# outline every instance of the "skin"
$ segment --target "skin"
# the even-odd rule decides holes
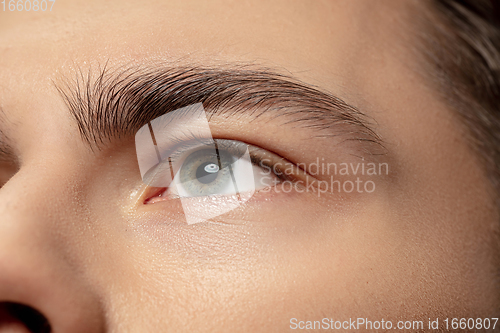
[[[52,12],[26,13],[0,11],[0,106],[3,110],[0,130],[9,137],[15,160],[1,163],[0,171],[5,183],[0,190],[0,300],[22,303],[37,309],[49,319],[54,332],[250,332],[289,331],[291,318],[302,320],[365,318],[372,320],[422,320],[461,317],[484,318],[496,314],[499,285],[494,277],[492,229],[498,220],[489,183],[455,115],[418,74],[418,54],[411,52],[412,17],[422,9],[420,3],[377,1],[298,2],[164,1],[85,1],[56,2]],[[172,63],[211,65],[250,63],[271,67],[336,95],[371,116],[388,152],[381,160],[389,164],[389,175],[376,178],[377,190],[370,194],[340,195],[332,192],[320,197],[315,193],[257,193],[247,204],[212,221],[191,225],[179,222],[172,202],[144,203],[150,193],[141,181],[133,138],[117,140],[100,151],[92,151],[82,142],[75,122],[53,84],[61,75],[70,77],[76,66],[83,68],[109,61],[109,65],[139,64],[159,60]],[[337,163],[354,161],[351,147],[336,145],[306,129],[295,130],[264,120],[250,123],[244,119],[215,119],[211,124],[212,136],[247,142],[297,162],[312,163],[319,157]],[[20,324],[0,319],[0,332],[24,332]]]

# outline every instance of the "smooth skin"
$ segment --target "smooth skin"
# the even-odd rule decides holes
[[[290,319],[307,320],[363,318],[375,320],[423,320],[426,326],[429,318],[493,317],[499,299],[492,233],[499,220],[490,186],[457,118],[419,74],[413,20],[424,7],[419,1],[370,1],[87,1],[57,1],[51,12],[0,12],[0,129],[12,150],[14,162],[4,161],[0,169],[4,184],[0,191],[0,301],[19,302],[37,309],[49,319],[54,333],[77,332],[285,332],[291,330]],[[336,95],[369,115],[387,150],[384,160],[390,164],[389,175],[376,178],[377,190],[372,194],[350,195],[303,193],[257,193],[247,204],[219,219],[189,226],[175,221],[169,201],[145,205],[145,189],[140,177],[133,138],[118,140],[99,151],[91,151],[81,139],[75,122],[54,85],[62,77],[71,77],[77,68],[87,69],[107,62],[111,66],[151,63],[159,61],[182,65],[223,66],[240,63],[269,67]],[[314,129],[293,129],[265,118],[259,121],[216,119],[211,123],[212,136],[243,141],[303,163],[313,163],[318,157],[330,162],[348,162],[353,158],[349,147],[334,145],[326,138],[314,137]],[[0,322],[0,332],[23,332],[21,325]]]

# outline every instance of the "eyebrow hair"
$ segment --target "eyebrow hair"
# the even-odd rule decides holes
[[[11,161],[13,157],[11,152],[12,150],[3,139],[3,135],[1,131],[0,132],[0,162],[4,162]]]
[[[17,157],[14,155],[12,147],[10,145],[11,140],[4,133],[0,127],[0,163],[3,162],[12,162],[17,161]],[[5,113],[2,107],[0,105],[0,125],[1,125],[7,122],[6,121]]]
[[[303,126],[317,131],[317,136],[336,137],[345,136],[344,141],[355,141],[363,144],[364,150],[376,156],[383,146],[381,138],[372,128],[371,118],[345,102],[329,93],[285,75],[276,73],[268,69],[255,69],[244,66],[221,68],[186,66],[168,66],[162,65],[119,68],[111,71],[106,64],[95,76],[90,68],[86,74],[80,68],[73,80],[63,80],[63,85],[56,85],[78,125],[79,131],[84,141],[88,143],[91,149],[99,148],[108,141],[133,136],[141,127],[154,119],[167,113],[189,105],[201,102],[209,116],[223,114],[232,117],[242,114],[251,115],[257,119],[265,113],[272,112],[274,118],[286,116],[290,117],[289,123],[303,123]],[[326,135],[325,129],[330,129]]]

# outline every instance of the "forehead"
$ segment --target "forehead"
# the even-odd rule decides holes
[[[413,4],[408,2],[337,1],[333,2],[305,1],[174,1],[82,1],[55,2],[51,12],[0,12],[0,106],[4,111],[6,120],[1,123],[2,131],[15,142],[20,152],[32,146],[33,137],[43,137],[48,140],[47,132],[56,133],[62,128],[75,128],[67,110],[53,84],[62,77],[71,77],[76,71],[104,65],[117,66],[162,61],[173,65],[206,66],[217,67],[223,64],[252,64],[268,67],[330,92],[349,102],[361,107],[361,99],[378,96],[383,103],[387,100],[385,91],[373,91],[374,76],[377,80],[391,70],[406,80],[407,74],[401,75],[401,68],[405,66],[405,47],[393,47],[403,44],[407,19]],[[46,142],[45,147],[64,142],[52,135],[54,142]],[[22,132],[8,124],[21,124]]]
[[[256,64],[269,67],[330,91],[347,100],[361,96],[366,87],[370,88],[371,82],[366,76],[375,67],[397,68],[391,62],[401,62],[406,56],[390,54],[405,49],[392,47],[400,44],[411,2],[334,1],[209,1],[121,1],[76,0],[55,2],[51,11],[39,12],[18,12],[0,11],[0,104],[10,122],[26,124],[36,111],[36,116],[53,117],[51,124],[66,118],[65,107],[54,103],[62,103],[53,85],[61,76],[70,76],[76,71],[109,63],[114,66],[161,61],[182,65],[216,66],[226,63]],[[20,143],[22,138],[14,138]]]
[[[210,1],[81,1],[55,2],[52,12],[0,12],[0,66],[12,61],[22,61],[23,67],[32,66],[51,71],[92,61],[106,61],[110,59],[116,62],[142,61],[146,58],[157,58],[171,61],[213,63],[219,61],[256,61],[273,66],[281,66],[290,71],[310,71],[314,73],[333,72],[340,81],[349,73],[366,51],[380,44],[382,40],[393,38],[394,25],[402,25],[401,19],[396,21],[390,18],[399,17],[407,10],[405,2],[391,3],[363,1],[337,1],[333,2],[307,1]]]
[[[44,147],[59,147],[64,142],[73,142],[77,128],[54,84],[62,77],[72,77],[75,71],[93,68],[108,64],[113,67],[134,64],[140,65],[162,61],[174,66],[179,65],[220,67],[224,64],[257,64],[296,78],[306,83],[318,86],[361,108],[363,99],[369,99],[372,104],[391,100],[385,89],[373,92],[374,82],[392,71],[406,81],[408,74],[401,75],[407,56],[399,54],[406,51],[406,47],[393,47],[403,44],[407,19],[413,6],[411,2],[355,1],[235,1],[223,0],[207,2],[203,1],[84,1],[55,1],[51,12],[0,12],[0,108],[3,112],[0,130],[9,140],[5,140],[18,154],[39,156],[41,139]]]

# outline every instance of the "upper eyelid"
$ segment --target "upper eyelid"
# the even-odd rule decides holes
[[[170,157],[173,160],[178,160],[183,154],[199,147],[203,147],[214,143],[213,139],[206,139],[192,138],[194,139],[184,141],[184,142],[174,144],[167,149],[160,151],[162,155]]]
[[[167,149],[162,151],[162,155],[167,156],[173,161],[180,160],[183,155],[189,152],[193,152],[199,148],[202,149],[208,147],[212,147],[215,141],[217,143],[219,150],[225,150],[231,153],[235,153],[239,148],[239,152],[241,152],[242,148],[253,147],[258,149],[262,149],[245,143],[238,140],[226,139],[218,139],[206,138],[208,139],[193,137],[189,141],[189,139],[179,144],[180,143],[175,144]],[[164,158],[161,162],[162,163],[166,162]],[[186,139],[189,137],[185,137]]]

